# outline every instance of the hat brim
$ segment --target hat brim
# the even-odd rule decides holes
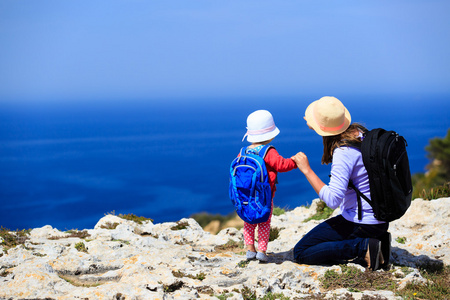
[[[280,130],[276,127],[273,131],[266,133],[258,135],[247,135],[247,141],[253,143],[262,142],[270,140],[276,137],[280,132]]]
[[[326,131],[321,129],[319,124],[315,121],[315,119],[313,115],[315,105],[316,105],[319,100],[316,100],[309,105],[306,110],[304,119],[307,121],[308,126],[310,126],[318,135],[323,136],[330,136],[337,135],[345,131],[350,126],[351,122],[351,116],[348,110],[344,106],[345,112],[345,117],[344,124],[341,129],[334,131]]]

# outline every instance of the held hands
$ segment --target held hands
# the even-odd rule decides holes
[[[307,156],[302,152],[300,152],[290,158],[297,164],[297,166],[301,172],[305,174],[309,171],[311,170]]]

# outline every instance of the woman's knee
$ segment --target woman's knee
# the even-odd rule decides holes
[[[294,259],[297,263],[301,263],[302,254],[305,249],[306,249],[302,243],[301,244],[301,239],[294,247],[293,251]]]

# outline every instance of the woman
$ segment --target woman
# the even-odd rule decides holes
[[[301,152],[292,157],[301,171],[322,200],[332,209],[341,208],[341,214],[318,225],[303,237],[294,248],[294,258],[298,263],[313,264],[323,264],[344,263],[351,260],[360,261],[372,270],[388,267],[390,251],[390,235],[387,231],[389,224],[375,219],[371,206],[362,199],[362,218],[358,220],[358,210],[356,192],[348,187],[350,180],[365,195],[370,196],[368,175],[363,163],[361,152],[349,145],[361,142],[365,128],[358,124],[351,124],[351,117],[349,112],[337,98],[331,97],[323,97],[309,105],[305,112],[305,118],[308,126],[323,138],[324,150],[321,164],[331,164],[331,179],[327,186],[314,172],[310,166],[306,155]]]

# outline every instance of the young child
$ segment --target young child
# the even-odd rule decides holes
[[[247,119],[247,131],[243,139],[247,138],[247,141],[251,143],[245,152],[258,152],[265,145],[271,142],[281,131],[276,127],[272,116],[270,112],[266,110],[259,110],[250,114]],[[270,227],[272,212],[269,219],[265,222],[257,224],[244,223],[244,238],[247,249],[247,260],[257,259],[263,262],[267,262],[268,258],[266,254],[270,231]],[[264,159],[266,166],[268,172],[272,195],[272,210],[273,212],[273,198],[275,193],[277,180],[277,173],[290,171],[297,168],[296,163],[291,158],[284,159],[274,148],[270,148],[267,153]],[[254,244],[255,238],[255,231],[257,225],[258,227],[258,251],[257,253]]]

